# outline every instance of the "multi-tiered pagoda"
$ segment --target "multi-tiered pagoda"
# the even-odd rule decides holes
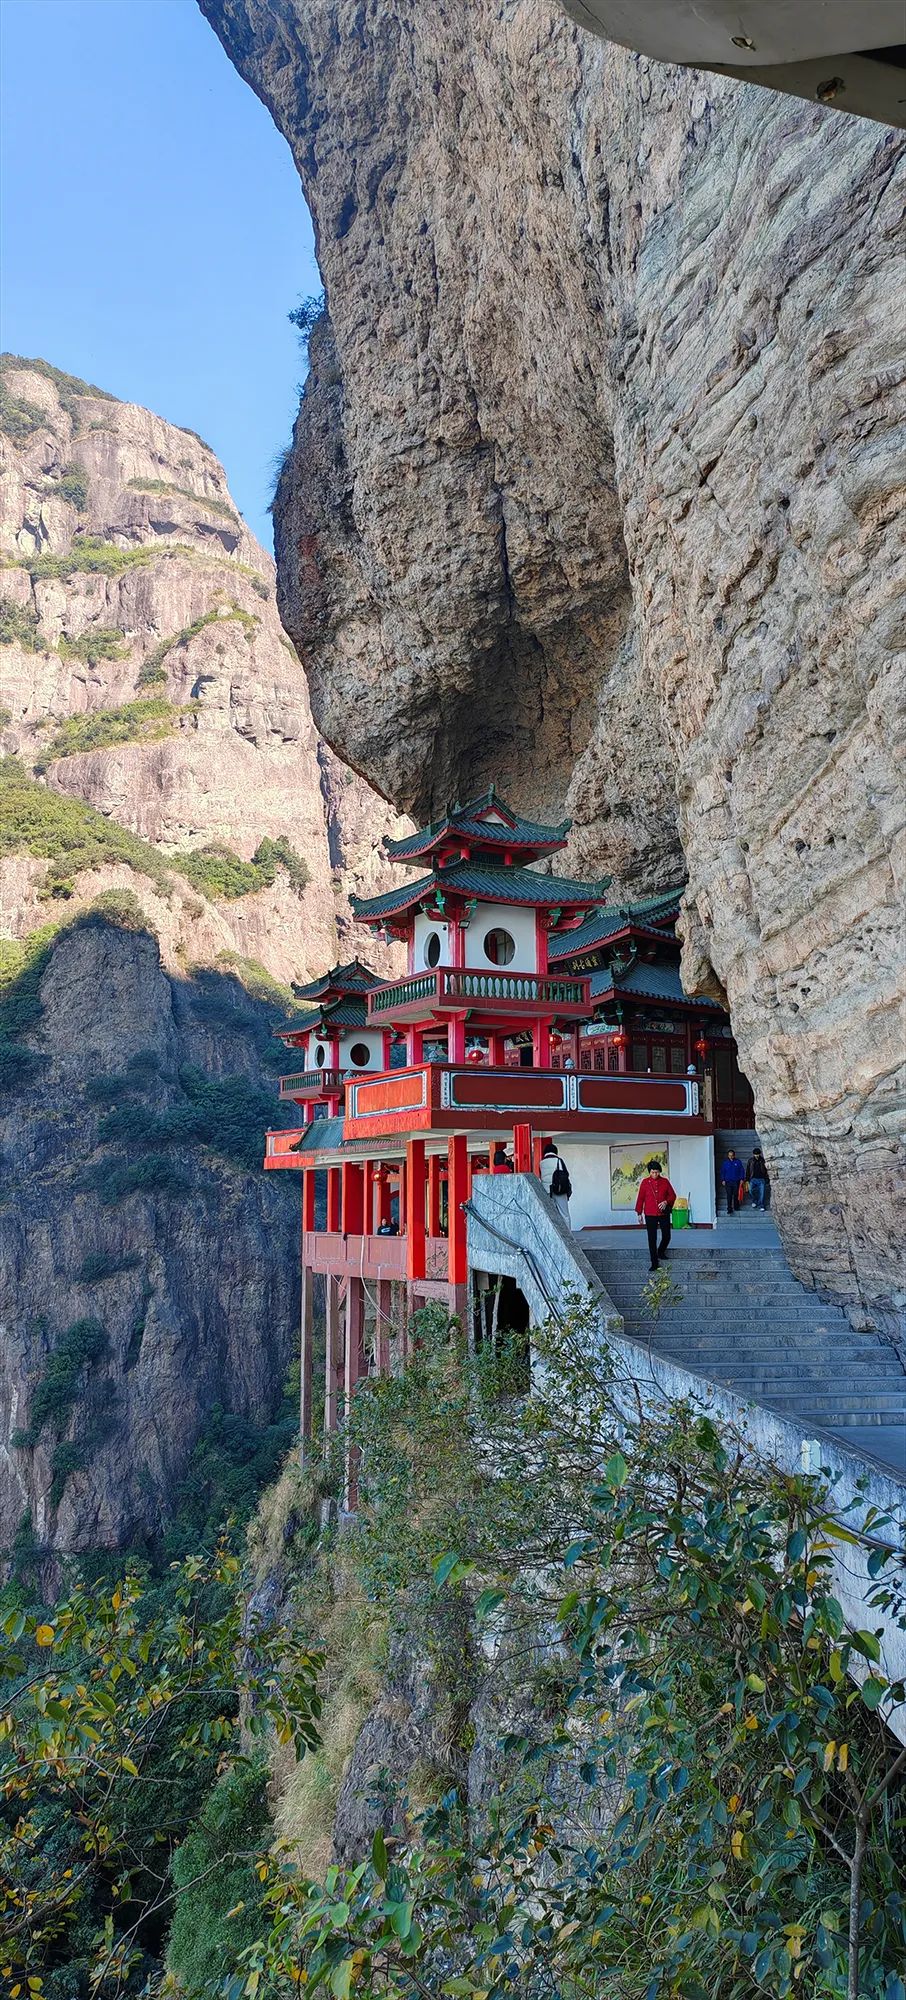
[[[289,1046],[301,1048],[305,1068],[281,1081],[281,1094],[304,1107],[301,1128],[268,1134],[266,1167],[301,1169],[303,1178],[303,1433],[312,1425],[311,1340],[314,1275],[326,1279],[325,1428],[335,1428],[340,1398],[349,1397],[367,1365],[366,1318],[374,1318],[369,1348],[378,1370],[389,1365],[390,1326],[404,1327],[414,1306],[436,1297],[471,1324],[467,1213],[474,1176],[492,1171],[495,1148],[503,1147],[515,1173],[537,1170],[543,1145],[550,1138],[569,1162],[573,1228],[626,1222],[626,1160],[655,1145],[703,1221],[713,1220],[713,1144],[694,1060],[658,1073],[633,1073],[618,1041],[615,1063],[586,1067],[580,1056],[589,1026],[607,1043],[622,1032],[619,1016],[607,1021],[613,985],[596,997],[605,1020],[596,1023],[595,954],[605,937],[625,943],[625,931],[677,951],[663,924],[676,902],[615,925],[605,903],[608,881],[586,883],[538,869],[564,847],[569,825],[543,827],[516,814],[492,791],[388,848],[389,856],[417,871],[383,896],[352,902],[356,921],[407,946],[407,973],[382,983],[357,960],[299,991],[313,1009],[282,1032]]]

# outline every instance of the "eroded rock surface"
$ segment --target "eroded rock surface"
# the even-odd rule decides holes
[[[494,775],[523,806],[575,809],[572,857],[648,888],[687,869],[687,980],[726,993],[775,1175],[777,1211],[796,1269],[884,1314],[901,1294],[888,1217],[893,1212],[900,949],[896,894],[900,830],[894,445],[899,336],[900,137],[880,127],[732,82],[669,69],[586,37],[543,0],[455,0],[440,12],[413,3],[199,0],[204,13],[291,143],[316,224],[330,316],[311,345],[313,366],[277,501],[279,591],[285,619],[310,665],[314,712],[327,737],[401,805],[417,810]]]
[[[245,1104],[246,1119],[263,1123],[275,1012],[250,997],[235,978],[211,972],[186,981],[165,973],[155,938],[90,919],[57,942],[40,986],[41,1013],[24,1042],[35,1060],[28,1082],[7,1099],[1,1130],[3,1190],[0,1305],[0,1549],[8,1549],[25,1516],[42,1550],[117,1547],[159,1532],[172,1513],[193,1447],[217,1406],[258,1426],[273,1417],[295,1341],[298,1312],[298,1190],[295,1176],[266,1175],[230,1150],[228,1093],[215,1102],[216,1147],[185,1137],[148,1138],[147,1119],[166,1120],[189,1103],[185,1079],[200,1076],[216,1086],[237,1078],[261,1095]],[[71,1406],[42,1424],[34,1441],[13,1443],[35,1422],[35,1392],[66,1330],[87,1318],[103,1327],[105,1352],[78,1372]],[[129,1119],[120,1137],[104,1138],[112,1113]]]
[[[7,361],[2,372],[15,434],[0,430],[0,537],[4,554],[2,597],[12,611],[2,655],[5,750],[45,769],[45,782],[86,802],[171,857],[219,844],[249,862],[263,839],[288,841],[308,877],[302,887],[280,866],[272,883],[236,899],[195,892],[175,871],[163,897],[151,881],[120,867],[95,870],[75,886],[77,904],[111,888],[132,887],[153,923],[170,967],[216,962],[224,952],[255,962],[282,981],[309,977],[335,960],[349,892],[371,885],[381,865],[381,839],[401,823],[367,785],[323,752],[312,718],[304,671],[277,615],[273,564],[235,510],[220,463],[196,435],[62,375]],[[137,703],[167,704],[171,715],[136,728],[134,739],[58,757],[53,744],[62,724]],[[21,936],[47,919],[44,866],[33,866],[28,879],[7,863],[2,908],[7,935]],[[86,541],[113,560],[104,570],[79,557],[66,574],[73,546]],[[340,863],[329,853],[328,818],[339,826]]]

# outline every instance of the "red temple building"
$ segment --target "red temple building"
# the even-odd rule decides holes
[[[552,1139],[570,1167],[572,1229],[624,1226],[631,1219],[639,1154],[657,1149],[698,1226],[714,1225],[714,1101],[727,1019],[713,1003],[686,999],[679,982],[675,891],[623,908],[606,904],[607,881],[585,883],[536,868],[562,850],[570,826],[544,827],[513,813],[492,791],[403,840],[388,844],[388,855],[413,871],[396,889],[351,905],[360,924],[407,947],[407,972],[382,982],[358,959],[296,991],[312,1008],[280,1033],[301,1067],[281,1080],[281,1097],[300,1104],[301,1123],[267,1135],[266,1168],[302,1171],[303,1358],[302,1428],[311,1431],[312,1286],[318,1273],[326,1280],[325,1430],[336,1428],[339,1407],[368,1367],[367,1316],[373,1366],[388,1368],[392,1328],[401,1340],[413,1308],[435,1297],[472,1324],[467,1212],[475,1177],[491,1172],[494,1149],[503,1143],[515,1172],[537,1172],[544,1141]],[[736,1124],[747,1106],[741,1101],[726,1098]]]

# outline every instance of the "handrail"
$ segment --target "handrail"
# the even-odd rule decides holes
[[[279,1082],[279,1095],[290,1096],[299,1091],[319,1088],[330,1094],[338,1093],[343,1088],[344,1072],[332,1069],[315,1069],[280,1077]]]
[[[370,1015],[383,1014],[424,1001],[433,1001],[436,1005],[459,1000],[495,1000],[507,1002],[532,1002],[557,1006],[581,1006],[589,1003],[589,978],[445,966],[371,989],[367,995]]]

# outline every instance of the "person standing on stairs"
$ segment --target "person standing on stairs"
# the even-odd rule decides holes
[[[770,1180],[766,1162],[760,1148],[755,1148],[746,1168],[746,1178],[749,1184],[753,1208],[767,1211],[770,1204]]]
[[[723,1162],[721,1176],[726,1196],[728,1216],[738,1212],[740,1205],[740,1190],[745,1177],[745,1170],[734,1150],[730,1149]]]
[[[652,1159],[647,1162],[645,1175],[640,1184],[636,1204],[636,1211],[647,1232],[651,1272],[657,1271],[659,1262],[667,1257],[671,1234],[671,1213],[676,1200],[675,1191],[666,1176],[662,1174],[659,1161]],[[661,1240],[658,1246],[658,1232]]]
[[[572,1192],[569,1173],[553,1141],[548,1139],[543,1148],[540,1166],[540,1178],[545,1191],[568,1227],[570,1227],[569,1198]]]

